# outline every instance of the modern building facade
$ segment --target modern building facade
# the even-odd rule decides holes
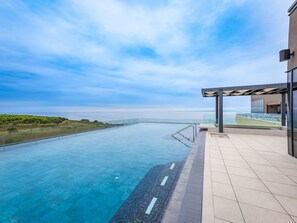
[[[263,113],[276,114],[280,114],[281,112],[281,107],[282,95],[280,94],[275,94],[273,95],[252,95],[251,98],[251,113]]]
[[[288,151],[291,156],[297,157],[297,90],[295,89],[297,85],[297,56],[296,58],[297,50],[297,0],[296,0],[290,8],[289,7],[288,13],[290,18],[289,33],[289,48],[288,46],[289,51],[287,59],[288,61],[287,73],[288,87],[288,102],[289,107],[288,112],[288,124],[287,122],[288,128]]]

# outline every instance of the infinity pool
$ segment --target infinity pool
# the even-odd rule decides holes
[[[186,158],[189,149],[169,136],[185,125],[159,124],[138,124],[136,125],[128,126],[80,134],[9,147],[0,152],[0,222],[39,222],[60,222],[108,222],[149,170],[156,165],[163,164],[174,161],[181,161]]]

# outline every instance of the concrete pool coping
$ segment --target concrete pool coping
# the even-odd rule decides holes
[[[203,191],[203,185],[204,163],[204,156],[206,137],[206,131],[200,131],[196,139],[186,160],[168,205],[163,216],[162,223],[192,222],[202,222],[202,213]]]

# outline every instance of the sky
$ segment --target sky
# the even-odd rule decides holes
[[[179,107],[201,108],[213,107],[215,100],[202,98],[200,88],[253,84],[286,82],[286,63],[279,63],[278,51],[287,47],[288,33],[288,18],[287,11],[294,0],[146,0],[3,0],[0,5],[0,112],[15,112],[33,109],[120,107]],[[225,99],[225,107],[248,107],[250,98],[246,97]]]

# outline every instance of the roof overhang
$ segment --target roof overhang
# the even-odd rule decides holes
[[[297,0],[295,0],[295,1],[292,5],[288,10],[288,14],[291,15],[297,7]]]
[[[226,87],[212,88],[208,88],[202,89],[202,93],[203,97],[214,97],[218,95],[219,91],[223,91],[223,96],[240,96],[261,95],[265,95],[278,94],[287,93],[287,83],[278,83],[274,84],[255,85],[243,86]]]

